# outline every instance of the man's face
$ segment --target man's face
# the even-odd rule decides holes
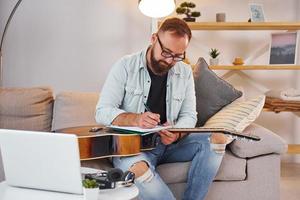
[[[189,41],[188,40],[188,36],[181,37],[174,34],[174,33],[168,31],[166,32],[162,32],[158,34],[154,34],[151,41],[152,43],[152,47],[150,50],[150,56],[151,68],[154,74],[161,75],[166,74],[176,63],[177,62],[183,60],[185,57],[185,51],[188,46]]]

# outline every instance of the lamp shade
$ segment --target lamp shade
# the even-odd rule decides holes
[[[173,0],[139,0],[139,4],[138,6],[141,12],[145,15],[150,17],[157,18],[164,17],[170,14],[174,11],[175,7],[175,1]]]

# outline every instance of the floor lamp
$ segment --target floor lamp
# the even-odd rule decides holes
[[[18,0],[18,1],[12,10],[10,14],[8,19],[7,20],[4,30],[1,37],[0,52],[0,87],[4,86],[3,85],[3,71],[2,58],[3,48],[3,44],[7,30],[11,21],[13,17],[15,12],[22,1],[23,0]]]
[[[139,0],[138,3],[138,7],[141,12],[146,16],[151,17],[151,34],[157,31],[157,24],[158,18],[165,17],[173,12],[176,6],[176,4],[175,0]]]

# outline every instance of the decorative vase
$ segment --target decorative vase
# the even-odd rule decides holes
[[[224,13],[217,13],[216,16],[216,22],[225,22],[226,20],[226,14]]]
[[[219,64],[219,59],[217,58],[210,58],[210,65],[214,66]]]
[[[244,63],[243,58],[239,57],[236,57],[233,62],[233,65],[243,65]]]
[[[84,199],[87,200],[98,200],[99,188],[84,188]]]

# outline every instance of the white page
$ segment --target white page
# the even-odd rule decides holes
[[[116,129],[127,131],[131,131],[140,133],[144,135],[145,134],[147,134],[161,131],[162,130],[168,129],[172,127],[173,126],[157,126],[153,128],[149,129],[146,129],[134,126],[121,126],[111,125],[107,127],[117,130]]]

